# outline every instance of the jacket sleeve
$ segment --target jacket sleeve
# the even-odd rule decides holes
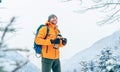
[[[63,47],[65,45],[62,44],[62,40],[60,40],[60,42],[59,47]]]
[[[63,47],[65,45],[62,44],[62,40],[60,40],[60,42],[59,47]],[[58,31],[58,35],[59,34],[62,36],[59,29],[56,31]]]
[[[44,39],[44,37],[45,37],[47,32],[47,28],[45,26],[43,27],[39,30],[38,34],[35,39],[36,44],[41,45],[51,45],[50,39]]]

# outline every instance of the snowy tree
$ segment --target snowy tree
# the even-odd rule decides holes
[[[81,71],[82,72],[88,72],[89,68],[88,67],[88,63],[86,61],[82,61],[80,62],[81,68],[80,67]]]
[[[119,67],[120,69],[120,64],[119,55],[114,56],[112,51],[113,50],[109,48],[105,48],[101,51],[100,55],[98,55],[97,59],[94,59],[90,61],[84,61],[80,62],[81,67],[81,71],[84,72],[120,72]]]
[[[88,64],[90,71],[94,71],[95,65],[93,61],[90,61]]]
[[[112,57],[112,53],[110,51],[112,50],[106,49],[104,50],[103,51],[102,49],[101,54],[99,58],[99,61],[98,62],[99,66],[98,66],[101,72],[104,71],[102,72],[106,71],[104,72],[108,71],[108,66],[109,68],[110,64],[114,59]],[[112,59],[113,59],[113,60],[112,61]]]

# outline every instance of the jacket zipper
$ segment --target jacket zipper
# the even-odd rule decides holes
[[[55,59],[56,57],[56,48],[55,50]]]
[[[48,44],[46,47],[46,53],[48,53]]]

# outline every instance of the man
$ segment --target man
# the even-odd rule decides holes
[[[60,62],[59,57],[59,51],[60,47],[64,47],[62,46],[66,45],[67,41],[67,39],[62,37],[61,36],[60,32],[57,27],[57,25],[56,25],[58,20],[56,15],[53,14],[48,17],[48,21],[45,23],[46,26],[42,27],[39,31],[37,36],[36,37],[35,41],[36,43],[37,44],[42,45],[42,56],[41,54],[42,58],[42,72],[50,72],[52,68],[53,72],[61,72]],[[47,27],[45,27],[48,26],[49,30],[49,33],[46,39],[44,39],[45,36],[47,31]]]

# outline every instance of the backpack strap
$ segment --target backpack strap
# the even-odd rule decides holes
[[[46,39],[49,33],[49,28],[50,27],[46,26],[47,30],[46,35],[44,39]]]
[[[46,25],[40,25],[37,30],[36,37],[41,27],[46,26],[47,30],[46,32],[46,36],[43,38],[46,39],[49,33],[49,27]]]

